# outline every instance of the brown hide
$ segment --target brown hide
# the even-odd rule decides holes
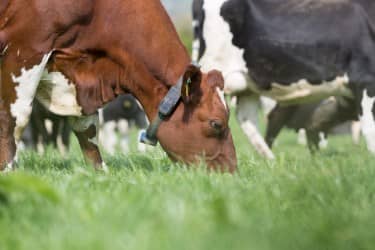
[[[77,102],[81,105],[84,114],[91,114],[118,95],[127,92],[132,93],[142,104],[150,120],[156,118],[158,105],[171,86],[177,83],[178,79],[185,74],[185,80],[190,73],[201,72],[189,67],[190,58],[168,16],[159,0],[11,0],[7,8],[0,12],[0,46],[7,49],[3,56],[1,86],[0,118],[5,122],[0,124],[0,169],[2,163],[11,162],[15,152],[13,132],[15,124],[15,120],[10,111],[10,105],[16,101],[15,85],[12,76],[20,76],[22,68],[29,69],[40,63],[44,55],[54,51],[48,66],[48,71],[61,71],[77,88]],[[191,97],[180,103],[172,116],[161,124],[158,134],[159,141],[168,154],[174,158],[189,163],[196,162],[200,156],[213,168],[234,170],[236,166],[236,156],[228,124],[228,112],[222,103],[216,89],[223,86],[222,78],[218,72],[212,72],[193,79]],[[97,149],[88,143],[88,139],[94,137],[90,131],[78,135],[82,149],[88,157],[95,155],[94,161],[99,161],[99,156],[95,153]]]

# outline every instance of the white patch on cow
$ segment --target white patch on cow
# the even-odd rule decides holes
[[[248,138],[257,151],[258,152],[269,159],[274,159],[275,157],[271,150],[266,143],[263,138],[257,127],[258,121],[258,113],[259,97],[255,96],[254,97],[250,96],[242,96],[238,98],[237,113],[237,118],[239,122],[241,127]]]
[[[352,138],[354,144],[358,144],[360,143],[361,131],[361,125],[359,121],[353,121],[352,124],[351,128]]]
[[[100,144],[102,147],[104,151],[111,155],[114,155],[116,151],[117,138],[116,133],[116,127],[117,125],[115,121],[109,121],[105,123],[104,124],[101,129],[100,134]]]
[[[123,119],[122,119],[117,122],[117,127],[119,134],[120,137],[119,142],[122,153],[127,153],[130,151],[129,144],[129,124],[127,120]]]
[[[193,20],[192,23],[193,28],[194,28],[198,27],[199,23],[199,21],[197,20]]]
[[[270,97],[280,103],[285,104],[295,104],[302,103],[311,102],[324,99],[333,96],[338,96],[353,97],[353,93],[349,88],[350,79],[346,73],[345,75],[337,77],[331,81],[324,81],[319,84],[312,84],[305,79],[300,80],[296,82],[287,85],[283,85],[276,83],[271,84],[271,90],[267,91],[259,90],[255,84],[250,84],[250,89],[259,94]]]
[[[327,140],[324,132],[320,132],[319,135],[319,148],[322,149],[326,149],[328,146],[328,140]]]
[[[199,59],[200,42],[200,40],[199,39],[195,39],[192,44],[192,60],[193,62],[197,62]]]
[[[91,138],[89,138],[89,142],[93,143],[94,145],[98,145],[98,136],[99,122],[99,118],[98,114],[93,114],[95,115],[88,116],[74,117],[70,117],[69,121],[72,127],[73,131],[80,132],[84,132],[88,130],[91,126],[94,126],[96,129],[96,133],[95,137]]]
[[[224,91],[223,91],[219,88],[217,86],[216,90],[218,94],[220,99],[226,110],[228,109],[227,104],[225,98]]]
[[[220,14],[221,7],[226,0],[210,0],[208,1],[204,1],[203,9],[204,9],[206,18],[203,27],[203,36],[207,46],[200,62],[203,71],[208,71],[212,69],[220,70],[223,74],[225,81],[225,92],[231,94],[234,92],[239,92],[245,90],[247,87],[247,78],[248,70],[243,56],[244,54],[244,50],[237,47],[232,43],[233,35],[231,32],[229,24],[226,22]]]
[[[53,130],[53,123],[50,119],[46,119],[44,122],[45,127],[48,133],[48,134],[52,134]]]
[[[102,164],[102,169],[104,173],[109,173],[109,169],[106,163],[103,161]]]
[[[56,114],[63,116],[82,116],[82,109],[79,105],[77,101],[77,94],[76,89],[74,84],[69,82],[69,81],[62,73],[58,72],[53,72],[49,73],[46,69],[43,74],[40,85],[37,92],[37,98],[47,109]]]
[[[3,173],[8,173],[13,171],[14,169],[13,164],[14,166],[13,161],[12,163],[8,163],[5,168],[2,172]]]
[[[307,134],[305,129],[299,129],[298,132],[298,137],[297,141],[299,145],[307,145]]]
[[[375,153],[375,122],[373,112],[374,105],[375,101],[375,97],[369,97],[368,94],[367,90],[364,90],[362,99],[361,103],[362,111],[362,116],[360,116],[360,120],[363,134],[366,140],[368,149],[373,153]]]
[[[264,96],[260,97],[261,105],[263,111],[265,116],[268,116],[272,110],[276,107],[277,103],[272,99],[267,97],[262,97]]]
[[[46,66],[51,55],[50,53],[44,56],[40,64],[35,66],[29,70],[21,69],[21,74],[17,77],[12,74],[12,79],[14,83],[19,84],[15,87],[16,95],[16,99],[15,103],[11,105],[11,113],[16,121],[16,125],[14,131],[14,136],[17,143],[21,139],[22,131],[26,126],[29,120],[30,115],[32,111],[32,105],[35,95],[37,91],[38,85],[42,77],[43,72]]]
[[[199,39],[195,39],[192,44],[192,58],[193,62],[198,62],[199,58],[200,42],[200,40]],[[193,20],[192,25],[194,29],[199,25],[199,21],[195,20]]]

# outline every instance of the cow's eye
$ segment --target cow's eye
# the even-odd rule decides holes
[[[224,130],[225,128],[223,122],[222,122],[218,120],[210,120],[210,127],[214,130],[216,134],[221,134]]]

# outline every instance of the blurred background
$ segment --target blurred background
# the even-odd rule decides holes
[[[192,34],[192,23],[191,10],[192,0],[162,0],[161,2],[163,3],[169,14],[172,18],[179,33],[181,38],[186,46],[189,52],[191,52]]]

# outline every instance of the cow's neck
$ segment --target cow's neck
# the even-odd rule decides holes
[[[190,62],[190,60],[186,60],[181,63],[169,66],[169,72],[173,72],[169,77],[173,76],[168,83],[160,79],[160,76],[156,76],[150,70],[145,63],[141,62],[131,55],[123,51],[117,51],[113,54],[120,55],[123,61],[124,59],[124,65],[126,65],[121,83],[123,90],[131,92],[139,101],[143,107],[149,120],[153,120],[156,116],[158,112],[158,106],[169,90],[170,86],[175,85],[180,77],[184,74],[186,69]],[[180,51],[181,55],[176,54],[177,57],[185,57],[184,51]]]
[[[126,1],[118,0],[111,0],[111,4],[108,4],[108,0],[98,0],[95,13],[95,17],[85,29],[85,36],[75,42],[76,47],[91,47],[106,51],[106,55],[113,61],[118,64],[124,69],[126,77],[124,79],[122,87],[136,96],[143,106],[149,118],[153,120],[157,113],[157,108],[160,102],[167,92],[170,87],[176,84],[178,80],[183,74],[190,62],[190,57],[186,49],[179,38],[173,24],[159,0],[130,0]],[[107,31],[110,26],[112,30],[112,34],[103,33],[103,39],[97,39],[101,36],[100,31]],[[108,16],[108,13],[128,13],[125,15],[115,15]]]

